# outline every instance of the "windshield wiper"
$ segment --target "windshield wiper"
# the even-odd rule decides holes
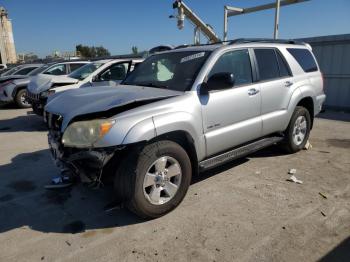
[[[136,83],[130,82],[123,82],[120,84],[124,85],[128,85],[143,86],[155,88],[168,89],[169,87],[170,86],[162,85],[157,85],[151,82],[134,82]]]
[[[137,83],[137,85],[145,86],[148,87],[159,88],[164,89],[168,89],[168,86],[164,85],[157,85],[151,82],[147,83]]]

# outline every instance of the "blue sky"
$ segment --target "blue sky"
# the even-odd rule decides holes
[[[127,1],[115,0],[62,0],[58,1],[44,0],[0,0],[0,6],[4,6],[8,11],[13,23],[13,29],[17,52],[33,52],[42,57],[51,53],[55,50],[66,51],[74,50],[76,44],[95,45],[102,45],[110,50],[112,54],[131,53],[131,46],[136,45],[141,51],[159,44],[176,44],[193,43],[193,27],[187,22],[182,32],[176,28],[176,20],[167,17],[174,12],[172,8],[172,0],[131,0]],[[281,8],[280,29],[280,38],[293,38],[350,33],[350,0],[312,0],[309,2]],[[274,10],[267,10],[252,14],[229,18],[229,39],[241,37],[271,37],[273,33]],[[272,2],[273,0],[187,0],[186,3],[207,23],[211,24],[221,38],[223,33],[223,5],[233,5],[239,7],[247,7]]]

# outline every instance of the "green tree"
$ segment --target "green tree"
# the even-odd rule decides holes
[[[93,46],[89,47],[80,44],[76,46],[76,50],[80,55],[81,56],[87,58],[94,58],[106,56],[110,56],[110,52],[105,48],[102,46],[97,47]]]
[[[138,50],[137,46],[132,46],[132,53],[134,54],[138,54]]]

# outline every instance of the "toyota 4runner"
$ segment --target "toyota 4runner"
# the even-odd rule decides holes
[[[99,184],[113,178],[116,197],[141,217],[150,218],[158,217],[172,210],[183,200],[190,184],[192,176],[202,170],[209,169],[276,143],[280,143],[291,153],[301,150],[307,142],[315,115],[319,113],[325,99],[322,75],[309,45],[290,40],[241,39],[230,42],[210,45],[184,47],[153,55],[141,64],[116,88],[90,88],[68,91],[52,99],[45,108],[45,116],[49,129],[49,142],[52,154],[58,165],[70,168],[82,181]]]

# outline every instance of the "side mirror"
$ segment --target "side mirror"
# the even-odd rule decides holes
[[[205,87],[208,91],[213,90],[221,90],[228,89],[233,87],[235,83],[235,79],[233,74],[228,72],[222,72],[212,75],[207,81]]]

